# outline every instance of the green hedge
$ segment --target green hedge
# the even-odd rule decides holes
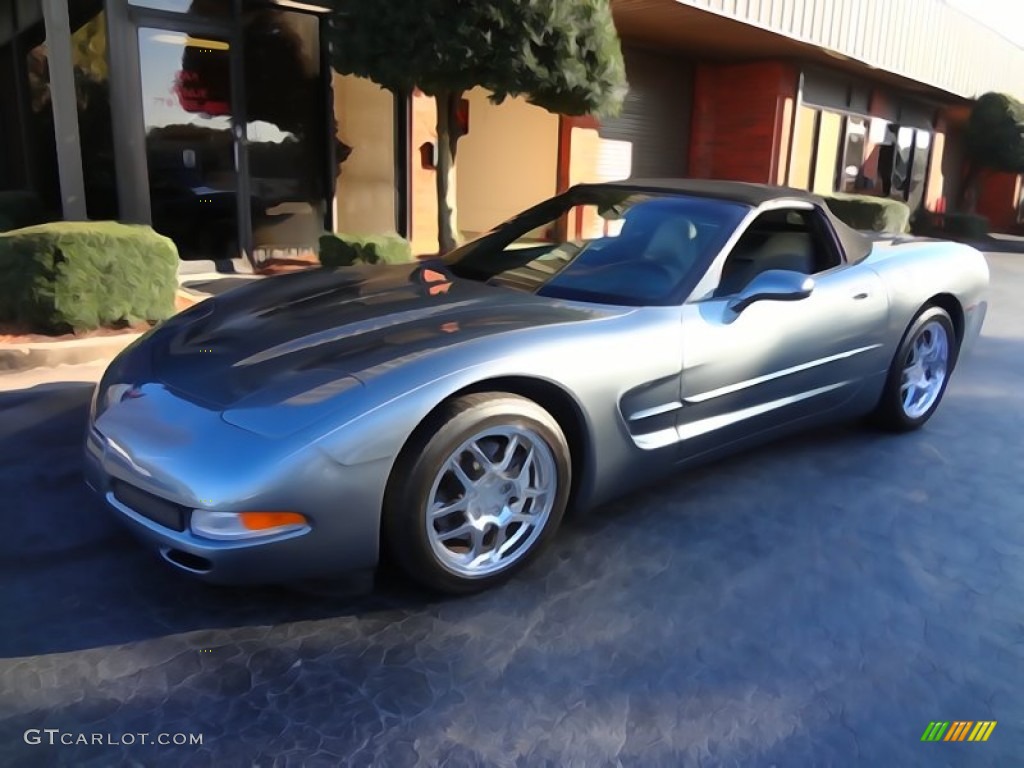
[[[973,214],[956,212],[952,213],[943,213],[923,212],[914,219],[913,231],[918,235],[958,239],[973,240],[984,239],[989,234],[990,226],[988,219],[982,216]]]
[[[836,217],[854,229],[890,233],[906,233],[910,231],[910,208],[905,202],[866,195],[855,195],[838,193],[824,198],[827,204]]]
[[[40,202],[31,193],[22,191],[0,191],[0,232],[3,232],[44,222],[49,218]]]
[[[55,333],[165,319],[174,314],[178,258],[174,243],[148,227],[110,222],[52,222],[0,234],[0,321],[13,322],[32,332]]]
[[[321,265],[329,267],[351,266],[357,264],[376,264],[380,263],[395,264],[411,262],[413,258],[410,242],[397,235],[351,235],[338,233],[321,235],[319,257]]]

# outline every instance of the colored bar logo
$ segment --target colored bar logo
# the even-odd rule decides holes
[[[998,721],[931,721],[922,736],[920,741],[970,741],[975,742],[988,741]]]

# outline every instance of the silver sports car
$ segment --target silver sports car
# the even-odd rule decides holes
[[[490,587],[527,564],[551,541],[566,510],[590,508],[668,473],[810,425],[867,415],[893,431],[918,428],[934,414],[960,355],[978,333],[985,317],[988,270],[982,254],[965,245],[904,237],[871,239],[838,222],[820,199],[799,190],[727,182],[633,181],[574,187],[439,259],[412,264],[320,269],[260,280],[206,301],[162,324],[123,352],[106,371],[92,403],[86,453],[88,482],[136,533],[178,569],[215,582],[281,582],[375,568],[383,555],[430,588],[459,593]]]

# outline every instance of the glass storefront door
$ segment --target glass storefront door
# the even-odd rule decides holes
[[[135,10],[135,14],[153,227],[176,241],[182,258],[218,260],[246,255],[257,262],[274,257],[313,259],[327,210],[327,102],[320,46],[320,22],[317,16],[258,3],[238,3],[238,13],[199,14],[195,0],[160,0],[156,11]],[[225,2],[217,8],[233,7]]]
[[[231,96],[231,44],[227,35],[197,34],[140,26],[138,36],[151,205],[154,229],[174,239],[182,259],[221,259],[234,257],[239,249],[239,224],[237,152]]]
[[[321,76],[319,19],[314,15],[269,7],[255,9],[241,16],[241,35],[245,50],[243,80],[245,125],[252,218],[252,249],[257,262],[272,258],[314,258],[316,241],[323,230],[326,211],[326,92]]]

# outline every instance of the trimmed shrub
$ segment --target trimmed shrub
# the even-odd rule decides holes
[[[859,230],[900,234],[909,232],[910,208],[905,202],[866,195],[858,195],[837,193],[824,198],[826,203],[835,216],[852,228]]]
[[[23,191],[0,191],[0,232],[42,223],[49,218],[40,202],[31,193]]]
[[[413,261],[411,245],[408,241],[397,235],[351,235],[338,233],[322,235],[319,242],[319,259],[322,266],[333,267],[351,266],[357,264],[399,264]]]
[[[913,229],[914,233],[919,235],[954,239],[975,240],[985,239],[988,235],[990,227],[988,219],[980,215],[958,212],[946,213],[923,212],[915,218]]]
[[[51,222],[0,234],[0,321],[13,322],[31,332],[58,333],[165,319],[174,314],[178,258],[174,242],[147,227],[110,222]]]

